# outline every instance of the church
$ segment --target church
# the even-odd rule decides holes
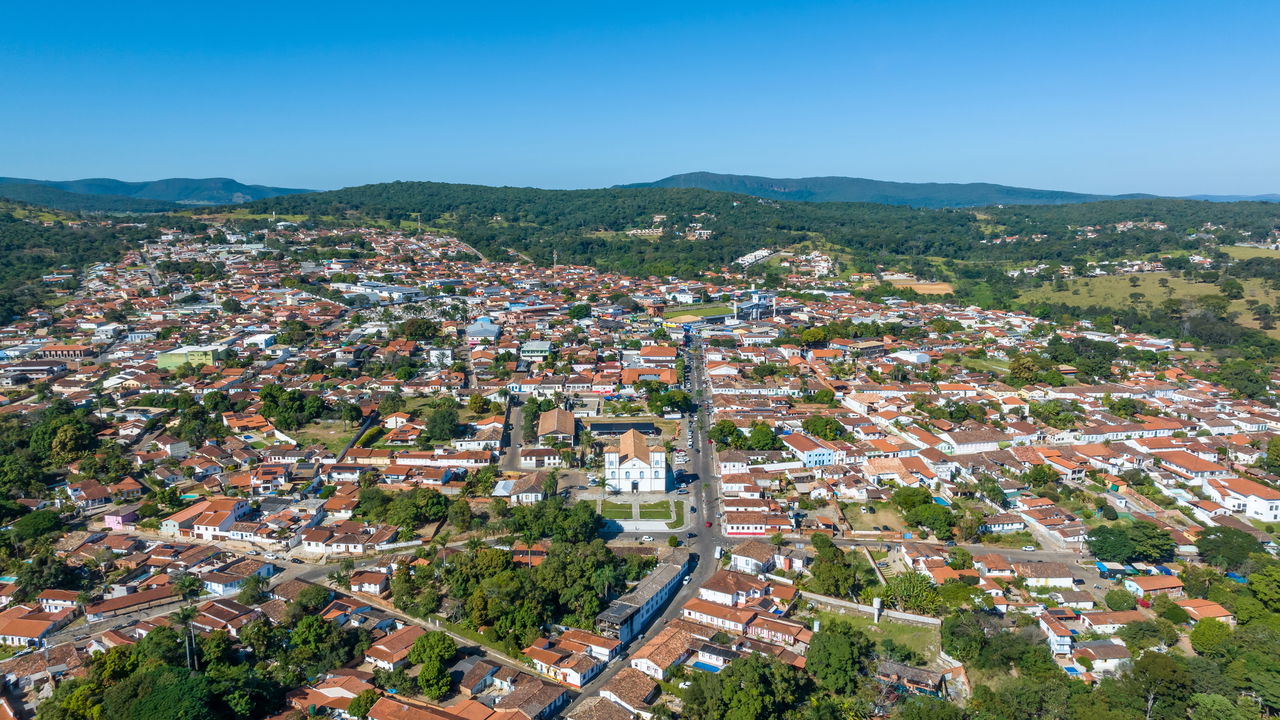
[[[660,447],[650,447],[642,434],[632,428],[622,435],[617,446],[608,447],[605,452],[605,477],[608,488],[621,492],[668,492],[670,480],[666,450]]]

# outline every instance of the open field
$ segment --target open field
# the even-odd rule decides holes
[[[723,304],[696,304],[689,306],[681,306],[674,309],[669,309],[664,312],[664,318],[668,319],[685,316],[705,317],[732,313],[732,309],[728,306]]]
[[[288,434],[303,445],[322,444],[334,453],[340,453],[357,429],[340,420],[319,420],[310,423],[299,430]]]
[[[950,283],[944,282],[913,282],[905,280],[895,280],[891,282],[894,286],[912,290],[923,295],[942,295],[951,294],[955,291],[953,287]]]
[[[1237,259],[1247,259],[1257,257],[1280,258],[1280,250],[1276,250],[1265,248],[1246,246],[1221,246],[1220,249],[1227,254]]]
[[[875,527],[887,526],[896,531],[905,530],[905,526],[895,507],[888,503],[872,503],[876,510],[875,514],[863,513],[860,509],[863,503],[847,503],[844,507],[844,517],[853,530],[871,530]]]
[[[1135,303],[1156,306],[1170,298],[1187,300],[1206,295],[1221,294],[1217,284],[1192,282],[1180,277],[1173,277],[1168,273],[1159,272],[1119,276],[1105,276],[1093,278],[1080,278],[1068,280],[1066,290],[1055,290],[1051,283],[1021,293],[1018,300],[1025,303],[1044,302],[1060,303],[1083,307],[1094,305],[1119,309],[1127,308]],[[1261,279],[1241,279],[1244,290],[1244,298],[1230,302],[1230,310],[1239,314],[1237,322],[1245,326],[1257,328],[1258,324],[1249,311],[1249,300],[1273,306],[1280,301],[1280,295],[1274,291]],[[1280,330],[1271,330],[1269,334],[1280,338]]]

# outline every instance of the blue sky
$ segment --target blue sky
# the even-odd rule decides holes
[[[129,178],[228,176],[252,183],[327,188],[399,179],[565,187],[598,187],[697,170],[778,176],[845,175],[904,181],[980,181],[1091,192],[1280,193],[1280,51],[1275,41],[1280,2],[916,2],[602,2],[336,3],[310,2],[128,3],[19,3],[7,8],[0,53],[0,175],[61,179],[97,176]]]

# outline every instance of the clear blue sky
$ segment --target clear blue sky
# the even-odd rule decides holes
[[[780,176],[846,175],[905,181],[981,181],[1092,192],[1280,193],[1280,2],[907,1],[673,2],[259,2],[21,2],[6,6],[0,60],[0,175],[61,179],[97,176],[138,178],[228,176],[252,183],[327,188],[397,179],[594,188],[696,170]]]

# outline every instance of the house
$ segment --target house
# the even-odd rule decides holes
[[[1218,603],[1209,600],[1190,598],[1174,600],[1174,603],[1186,611],[1192,623],[1208,618],[1214,619],[1232,626],[1236,626],[1236,618],[1232,613]]]
[[[1074,588],[1074,579],[1070,570],[1064,563],[1054,562],[1020,562],[1013,564],[1014,571],[1021,577],[1025,579],[1027,585],[1031,587],[1043,587]]]
[[[537,431],[538,442],[543,445],[552,445],[558,443],[563,443],[571,447],[574,445],[576,434],[576,419],[571,411],[560,408],[556,408],[542,413],[538,418]]]
[[[877,665],[875,680],[900,693],[907,694],[918,694],[941,698],[948,697],[946,674],[918,668],[887,660],[880,660]]]
[[[1156,595],[1167,595],[1171,597],[1183,597],[1183,582],[1175,576],[1157,575],[1149,576],[1133,576],[1125,579],[1123,585],[1130,592],[1139,597],[1150,597]]]
[[[406,625],[371,645],[365,652],[365,660],[375,667],[387,671],[393,671],[409,664],[408,655],[415,641],[427,632],[418,625]]]
[[[351,575],[349,583],[351,591],[380,596],[388,590],[390,578],[385,572],[369,571],[358,571]]]
[[[540,638],[522,652],[540,673],[571,687],[579,689],[597,675],[606,665],[591,655],[556,641],[545,638]]]
[[[1280,491],[1263,485],[1254,481],[1241,478],[1220,478],[1206,480],[1202,487],[1209,498],[1237,513],[1242,513],[1248,517],[1267,522],[1280,522]]]

